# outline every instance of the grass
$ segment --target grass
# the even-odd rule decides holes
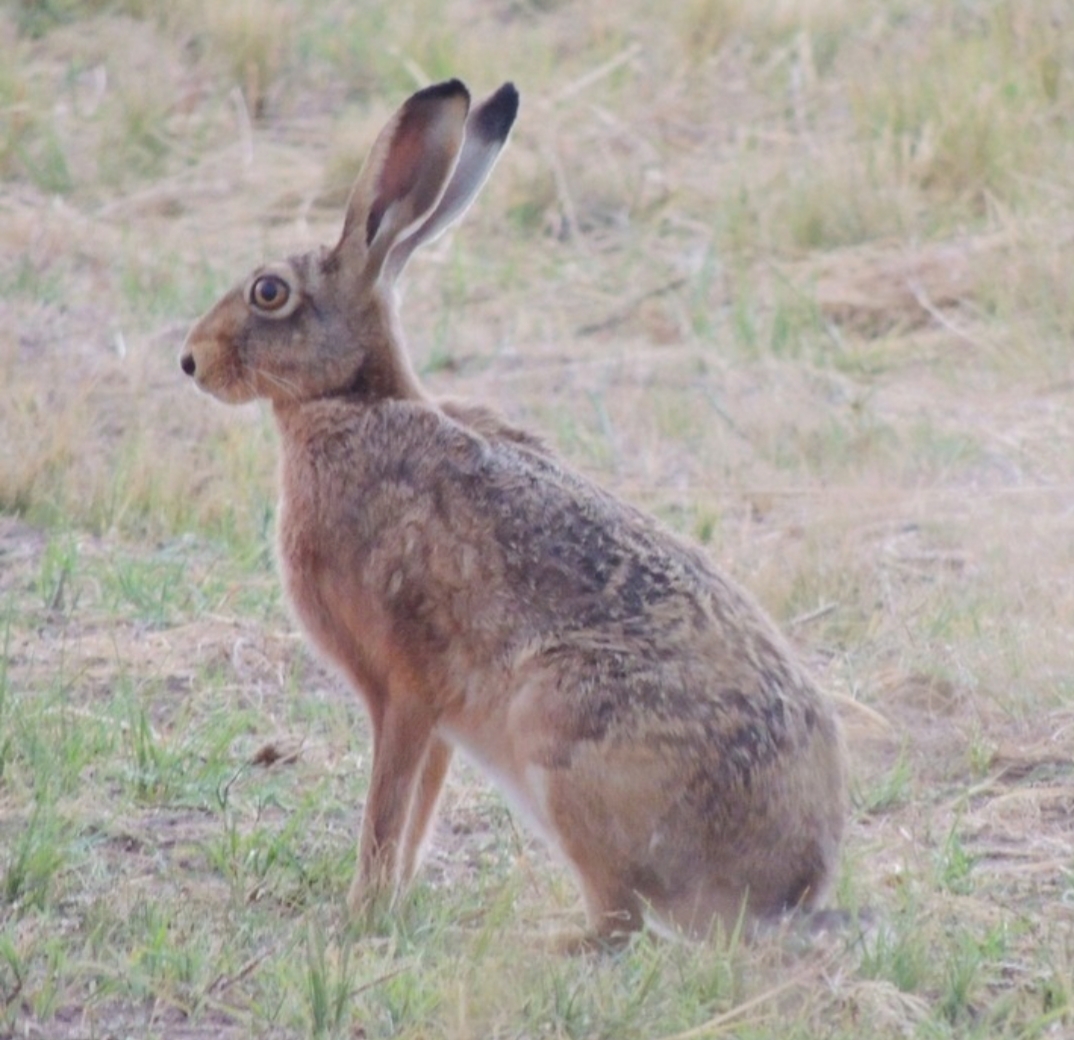
[[[693,0],[661,15],[646,4],[408,2],[393,4],[13,0],[0,10],[0,547],[0,1035],[226,1037],[859,1037],[1045,1038],[1071,1030],[1074,703],[1071,490],[1070,236],[1074,29],[1070,11],[1043,0],[823,3]],[[512,144],[466,224],[411,265],[404,305],[417,368],[435,392],[489,401],[548,436],[576,465],[696,538],[763,600],[844,707],[854,766],[854,808],[836,901],[869,924],[825,939],[786,936],[689,948],[642,937],[616,958],[568,961],[547,952],[542,936],[579,920],[577,893],[477,775],[457,768],[414,896],[363,931],[342,914],[371,751],[357,699],[314,661],[292,629],[273,568],[275,432],[263,410],[220,408],[185,386],[175,359],[189,321],[256,262],[334,239],[346,190],[372,136],[403,95],[430,79],[455,73],[483,92],[512,76],[523,102]]]

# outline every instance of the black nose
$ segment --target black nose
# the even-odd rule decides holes
[[[192,354],[188,353],[181,356],[180,363],[183,372],[189,376],[194,376],[196,369],[196,365],[195,360]]]

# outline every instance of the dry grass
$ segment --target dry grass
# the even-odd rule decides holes
[[[659,13],[640,1],[460,0],[386,5],[26,1],[0,8],[0,758],[0,1036],[795,1036],[1050,1037],[1074,1029],[1074,645],[1074,384],[1071,292],[1074,9],[1047,1],[806,3],[693,0]],[[695,536],[765,602],[843,701],[855,760],[856,806],[838,899],[874,909],[883,924],[860,943],[698,951],[641,941],[621,959],[598,965],[559,962],[535,951],[531,934],[577,914],[575,894],[475,776],[458,772],[416,901],[373,937],[353,936],[339,922],[369,754],[355,701],[309,659],[283,612],[270,562],[274,433],[259,409],[224,410],[185,387],[174,360],[188,322],[255,261],[334,238],[347,185],[380,121],[412,87],[452,73],[485,90],[512,76],[524,101],[513,143],[466,226],[412,266],[405,305],[415,359],[434,391],[486,400],[545,433],[581,468]]]

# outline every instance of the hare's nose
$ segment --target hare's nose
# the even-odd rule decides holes
[[[194,357],[192,353],[184,353],[180,359],[180,365],[184,373],[189,376],[194,376],[196,369],[196,365]]]

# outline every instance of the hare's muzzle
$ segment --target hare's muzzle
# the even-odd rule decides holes
[[[187,375],[193,377],[196,372],[196,363],[192,352],[183,352],[180,357],[180,366],[183,372]]]

